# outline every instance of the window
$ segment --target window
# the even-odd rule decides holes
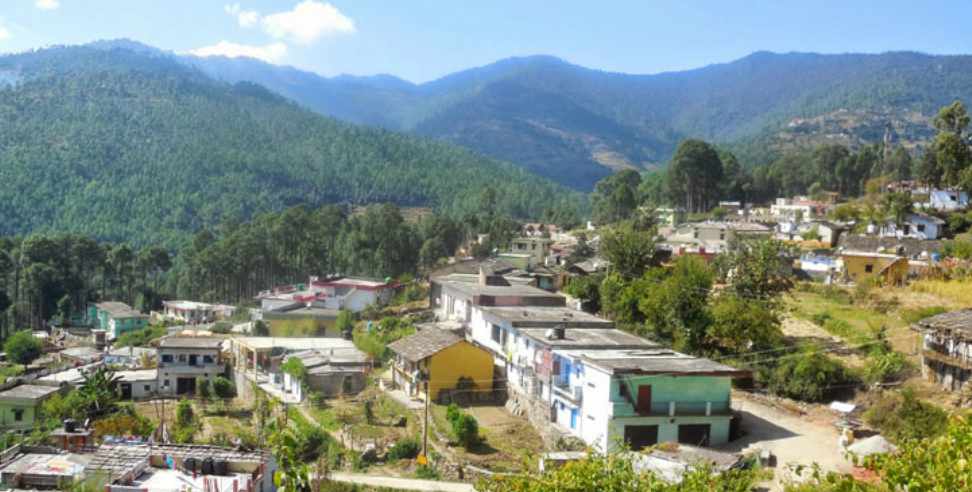
[[[179,354],[178,357],[178,361],[183,363],[187,362],[187,354]]]
[[[13,409],[14,420],[18,422],[19,422],[23,420],[23,416],[24,410],[22,409]]]
[[[206,363],[213,363],[214,361],[214,357],[210,355],[204,355],[203,358],[203,362]]]
[[[501,343],[502,331],[501,327],[497,325],[491,325],[492,332],[491,333],[491,339],[497,343]]]
[[[168,388],[170,385],[170,381],[169,379],[165,379],[164,381],[163,379],[163,387]]]
[[[169,363],[173,362],[173,356],[170,354],[165,354],[161,356],[161,361],[164,363]]]
[[[144,385],[144,391],[146,392],[150,392],[151,390],[151,386],[149,385]]]
[[[872,273],[873,271],[873,264],[866,264],[865,267],[865,272],[868,273]]]
[[[916,228],[918,232],[925,232],[925,224],[920,224],[916,225]]]

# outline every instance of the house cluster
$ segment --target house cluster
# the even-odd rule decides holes
[[[605,451],[624,441],[637,448],[663,442],[679,442],[697,445],[716,445],[729,441],[732,416],[730,389],[732,379],[746,373],[710,360],[674,352],[643,338],[615,329],[614,322],[568,307],[566,298],[484,268],[477,275],[451,274],[433,278],[430,299],[437,321],[423,326],[421,330],[388,346],[395,353],[392,384],[411,397],[449,401],[506,400],[507,409],[516,414],[525,414],[545,436],[552,438],[571,436]]]
[[[390,301],[400,286],[394,281],[354,277],[339,277],[323,279],[316,276],[310,276],[308,282],[281,286],[259,293],[255,299],[261,304],[256,317],[269,324],[273,332],[279,327],[301,324],[313,329],[305,329],[304,332],[327,336],[342,336],[334,331],[335,322],[341,310],[346,310],[357,313],[373,305],[381,305]]]
[[[0,481],[7,488],[17,490],[65,490],[89,480],[103,482],[105,492],[127,492],[143,490],[174,491],[191,490],[208,491],[267,492],[275,490],[273,475],[276,470],[276,462],[269,453],[262,451],[245,451],[232,448],[203,445],[184,445],[118,441],[105,443],[95,447],[91,431],[68,421],[62,428],[52,433],[49,444],[20,444],[6,450],[0,456]]]

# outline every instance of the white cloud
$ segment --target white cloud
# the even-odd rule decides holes
[[[238,2],[234,4],[228,4],[224,6],[224,11],[231,16],[236,17],[238,24],[242,27],[247,28],[256,25],[260,18],[259,12],[252,10],[243,10]]]
[[[36,0],[35,3],[36,7],[43,10],[57,10],[60,6],[59,0]]]
[[[356,29],[353,20],[344,15],[336,8],[330,4],[313,0],[305,0],[295,6],[293,10],[267,15],[262,20],[263,29],[272,36],[278,39],[287,39],[300,44],[310,44],[324,36],[354,33]]]
[[[0,25],[0,41],[2,41],[11,38],[12,36],[9,30],[2,25]]]
[[[262,46],[246,45],[229,42],[224,40],[214,45],[199,48],[189,51],[190,54],[201,57],[218,56],[223,56],[232,58],[241,57],[247,57],[254,58],[271,63],[275,63],[281,60],[287,54],[287,45],[282,42],[277,42]]]

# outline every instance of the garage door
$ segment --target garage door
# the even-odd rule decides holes
[[[658,425],[630,425],[624,427],[624,440],[632,450],[639,450],[645,447],[657,444],[658,440]]]
[[[696,446],[708,446],[710,439],[710,424],[685,424],[678,427],[678,442],[684,444]]]

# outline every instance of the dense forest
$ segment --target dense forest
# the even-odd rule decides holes
[[[315,210],[300,205],[278,212],[260,213],[248,222],[229,221],[198,231],[181,250],[171,252],[157,246],[135,247],[127,243],[103,243],[82,235],[37,233],[22,237],[0,237],[0,340],[15,328],[44,326],[46,322],[79,315],[88,303],[103,300],[121,300],[145,312],[161,308],[161,299],[181,298],[238,304],[251,301],[258,292],[277,285],[307,281],[308,275],[359,275],[377,278],[410,276],[430,270],[462,246],[471,246],[469,253],[482,257],[506,245],[519,230],[519,223],[500,213],[496,191],[489,187],[475,198],[477,211],[455,220],[446,215],[429,214],[408,222],[395,204],[375,204],[349,215],[340,207],[329,204]],[[483,243],[473,241],[480,234],[489,234]]]
[[[597,180],[626,165],[638,169],[664,164],[673,156],[680,141],[693,137],[729,147],[744,165],[769,163],[788,149],[838,142],[855,150],[881,142],[888,127],[898,141],[912,145],[934,133],[930,120],[938,108],[955,100],[972,100],[972,56],[935,56],[909,52],[832,55],[758,52],[735,61],[691,70],[651,75],[612,73],[580,67],[550,56],[512,58],[458,72],[419,85],[389,76],[324,78],[307,72],[246,59],[186,58],[187,62],[222,80],[255,82],[319,112],[345,120],[442,138],[508,160],[577,189],[590,190]]]
[[[297,205],[392,203],[430,206],[454,218],[477,209],[479,193],[488,185],[497,188],[497,206],[506,215],[537,218],[551,208],[576,217],[584,198],[512,165],[492,160],[447,144],[343,123],[312,113],[252,83],[224,84],[165,56],[122,49],[107,50],[82,47],[59,47],[0,58],[0,128],[0,236],[40,232],[76,233],[110,241],[163,246],[171,250],[185,243],[194,231]]]

